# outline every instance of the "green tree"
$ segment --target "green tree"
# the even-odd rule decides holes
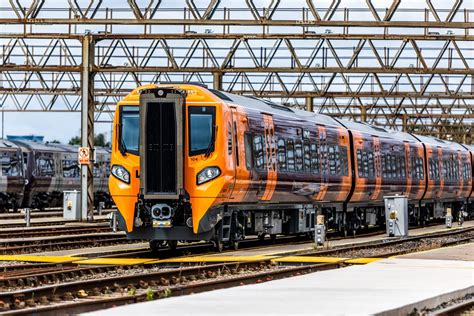
[[[69,145],[81,145],[81,137],[79,136],[75,136],[71,138],[69,142]]]
[[[106,139],[104,134],[102,133],[100,133],[94,136],[94,146],[106,147],[110,147],[110,142],[106,142]],[[81,137],[79,136],[75,136],[71,138],[69,142],[70,145],[81,145]]]
[[[96,146],[105,147],[106,145],[105,135],[102,133],[101,133],[94,136],[94,145]]]

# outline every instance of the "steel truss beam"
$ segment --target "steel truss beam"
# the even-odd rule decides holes
[[[294,107],[311,109],[324,114],[461,141],[473,141],[464,135],[471,133],[473,125],[474,65],[473,5],[468,1],[456,0],[450,8],[437,8],[438,1],[426,1],[425,8],[410,8],[410,3],[394,0],[389,7],[377,7],[377,1],[367,0],[362,8],[351,7],[350,1],[333,0],[327,8],[318,7],[319,3],[311,0],[295,0],[293,8],[286,7],[281,0],[268,0],[265,7],[260,7],[252,0],[240,0],[228,9],[226,1],[214,0],[199,3],[189,0],[176,0],[171,7],[162,0],[139,1],[123,0],[113,5],[101,0],[69,1],[61,8],[51,7],[45,0],[33,0],[27,3],[11,0],[0,4],[0,107],[5,111],[42,111],[73,112],[82,110],[84,87],[83,45],[87,28],[94,58],[89,67],[91,87],[88,110],[96,121],[111,120],[115,103],[137,85],[170,81],[200,82],[212,87],[247,95],[252,94],[271,99]]]

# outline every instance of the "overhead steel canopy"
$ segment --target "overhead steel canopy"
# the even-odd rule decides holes
[[[109,121],[117,101],[132,89],[142,84],[175,81],[199,82],[234,93],[257,95],[300,108],[391,128],[471,143],[474,124],[474,35],[474,6],[472,1],[394,1],[381,7],[379,1],[328,1],[186,0],[170,1],[150,0],[106,1],[98,0],[82,1],[8,0],[0,4],[0,105],[4,111],[80,111],[84,86],[80,84],[84,59],[82,46],[86,35],[90,37],[93,60],[88,63],[89,92],[95,121]],[[51,7],[60,3],[63,7]]]

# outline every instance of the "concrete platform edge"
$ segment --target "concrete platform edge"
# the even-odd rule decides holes
[[[407,315],[411,313],[415,308],[419,311],[426,308],[430,309],[438,306],[441,304],[452,300],[461,298],[470,293],[474,293],[474,285],[466,288],[447,293],[437,296],[433,297],[410,304],[405,305],[394,309],[383,311],[374,315],[379,316],[390,316]]]

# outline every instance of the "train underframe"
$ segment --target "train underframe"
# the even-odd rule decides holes
[[[0,213],[3,213],[12,210],[16,211],[19,207],[19,203],[18,203],[22,198],[16,194],[12,193],[0,192]]]
[[[158,204],[154,202],[147,205],[138,204],[133,231],[127,235],[129,239],[149,239],[152,250],[157,250],[167,245],[172,249],[176,247],[178,241],[190,241],[205,240],[214,242],[216,250],[221,251],[226,247],[237,248],[240,241],[247,236],[257,236],[260,240],[268,236],[273,239],[278,235],[302,235],[313,236],[316,219],[316,215],[324,215],[326,228],[344,236],[355,235],[372,227],[380,227],[385,225],[385,210],[382,204],[364,205],[336,203],[312,204],[272,204],[224,205],[209,210],[207,220],[209,229],[195,235],[192,230],[191,209],[189,204],[174,204],[170,201],[162,201]],[[423,226],[434,220],[444,218],[449,207],[453,216],[453,221],[473,217],[472,202],[460,200],[444,201],[424,201],[414,200],[409,202],[409,225],[414,226]],[[125,222],[119,218],[119,225],[125,230]],[[160,211],[152,206],[160,204]],[[171,207],[164,211],[165,204]]]
[[[47,208],[54,207],[61,207],[63,204],[63,192],[55,191],[51,192],[39,192],[35,194],[32,198],[30,203],[24,204],[29,206],[30,208],[35,209],[43,210]],[[94,206],[97,208],[100,202],[104,202],[105,208],[109,208],[113,206],[113,201],[109,193],[100,191],[94,193]]]

